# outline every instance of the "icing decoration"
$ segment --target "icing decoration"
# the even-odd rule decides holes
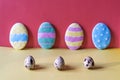
[[[53,47],[53,46],[55,42],[56,35],[55,30],[52,25],[48,22],[43,22],[40,26],[38,30],[38,42],[42,49],[43,48],[48,49]]]
[[[68,48],[72,50],[76,50],[76,49],[80,48],[81,44],[82,45],[84,37],[83,31],[79,24],[75,23],[73,23],[70,25],[69,26],[66,31],[65,36],[65,42]]]
[[[104,49],[108,47],[110,43],[111,39],[111,34],[109,28],[107,27],[108,26],[103,23],[98,23],[98,25],[97,23],[93,29],[92,34],[92,39],[93,43],[97,49]]]
[[[21,23],[17,23],[13,25],[10,31],[9,40],[10,43],[13,48],[18,49],[22,49],[26,46],[28,39],[28,34],[27,30],[23,24]]]
[[[11,34],[11,40],[12,42],[19,41],[27,41],[28,39],[28,35],[26,34]],[[20,39],[20,37],[21,37],[21,38]]]

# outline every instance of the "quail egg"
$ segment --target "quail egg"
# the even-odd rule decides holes
[[[24,65],[27,69],[31,70],[35,68],[35,58],[34,60],[33,56],[30,56],[30,55],[26,57],[24,61]]]
[[[59,70],[63,70],[64,68],[65,63],[63,58],[60,56],[59,57],[58,56],[54,62],[54,67]]]
[[[85,56],[84,63],[84,67],[89,69],[94,67],[94,59],[93,61],[92,57],[88,56],[86,58]]]

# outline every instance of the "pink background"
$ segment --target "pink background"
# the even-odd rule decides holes
[[[72,22],[78,22],[84,30],[85,37],[84,42],[82,48],[93,48],[94,46],[92,42],[92,37],[91,35],[93,27],[99,22],[103,22],[107,24],[109,27],[111,31],[112,37],[111,43],[109,47],[120,47],[120,4],[120,0],[0,0],[0,46],[6,46],[10,47],[9,38],[9,33],[11,28],[13,24],[17,22],[21,22],[26,25],[27,28],[29,33],[29,39],[28,43],[26,47],[39,47],[37,40],[37,33],[39,26],[42,22],[47,21],[51,22],[54,26],[56,30],[57,37],[56,42],[54,47],[61,48],[66,48],[66,46],[64,40],[64,35],[67,28]]]

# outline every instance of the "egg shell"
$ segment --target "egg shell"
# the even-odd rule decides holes
[[[31,69],[30,70],[35,68],[35,60],[33,56],[30,55],[26,57],[24,61],[24,65],[27,69]]]
[[[23,49],[26,45],[28,41],[28,33],[26,27],[21,23],[17,23],[13,25],[10,31],[9,37],[9,41],[11,45],[14,49]]]
[[[52,48],[55,42],[56,35],[55,30],[52,25],[53,24],[51,24],[48,22],[43,22],[40,26],[38,30],[38,42],[41,47],[41,48],[48,49]]]
[[[59,70],[65,69],[64,68],[65,64],[64,60],[60,55],[59,58],[58,56],[54,62],[54,67]]]
[[[82,45],[84,37],[83,31],[79,24],[77,23],[71,23],[73,24],[69,25],[66,31],[65,36],[65,42],[68,48],[72,50],[76,50],[80,48]]]
[[[92,39],[93,43],[97,49],[102,49],[100,50],[107,48],[109,45],[111,41],[111,34],[109,29],[106,24],[102,23],[98,23],[98,25],[97,23],[93,29],[92,34]]]
[[[92,57],[88,56],[86,57],[85,58],[83,64],[84,62],[84,67],[89,69],[93,68],[95,64],[94,65],[94,61]]]

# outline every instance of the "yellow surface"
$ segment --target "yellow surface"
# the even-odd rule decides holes
[[[10,48],[4,47],[0,47],[0,80],[120,80],[120,50],[119,48],[113,49],[100,50],[94,49],[79,49],[81,50],[72,51],[68,49],[49,49],[49,50],[37,48],[33,49],[17,50]],[[35,58],[37,66],[36,70],[29,70],[24,67],[24,60],[28,55],[32,55]],[[63,71],[59,71],[54,68],[53,64],[54,60],[59,56],[61,56],[64,58],[66,65],[67,68]],[[85,56],[90,56],[94,59],[95,63],[95,69],[89,70],[84,68],[83,65],[83,60]]]

